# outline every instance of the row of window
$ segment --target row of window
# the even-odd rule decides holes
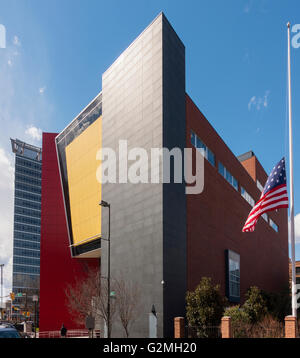
[[[33,177],[39,179],[41,178],[41,173],[40,171],[36,171],[31,169],[29,169],[20,165],[19,166],[16,162],[16,174],[20,174],[27,175],[31,177]]]
[[[40,188],[41,184],[41,179],[31,178],[27,176],[25,176],[21,174],[16,174],[15,176],[15,180],[18,182],[32,185],[39,186]]]
[[[40,264],[40,259],[38,258],[30,258],[26,257],[14,256],[13,260],[14,264],[35,266],[39,266]]]
[[[16,156],[16,165],[20,165],[27,168],[32,168],[30,169],[36,170],[40,172],[41,172],[41,167],[42,169],[41,162],[34,162],[23,157]]]
[[[204,153],[205,158],[214,166],[215,166],[215,156],[213,152],[208,148],[196,134],[196,133],[192,131],[191,134],[191,144],[198,149],[202,149]]]
[[[13,273],[13,292],[18,293],[18,292],[22,292],[24,291],[17,289],[26,286],[31,289],[39,285],[39,278],[35,275],[25,274],[17,273]]]
[[[228,170],[220,161],[218,164],[218,170],[221,175],[237,190],[238,190],[238,182]]]
[[[15,238],[14,243],[14,248],[20,248],[29,249],[40,250],[40,244],[39,242],[35,242],[20,240],[16,240]]]
[[[19,223],[15,223],[14,226],[14,230],[20,231],[24,231],[28,233],[33,233],[40,234],[40,227],[38,226],[31,226]]]
[[[33,274],[39,274],[40,272],[40,268],[35,266],[27,266],[16,264],[14,262],[13,267],[13,272],[17,274],[19,273],[24,274],[24,273]]]
[[[251,195],[242,187],[241,188],[241,192],[242,198],[243,196],[245,200],[253,207],[254,207],[255,203],[255,202]]]
[[[27,241],[27,240],[39,243],[40,241],[40,235],[36,233],[28,233],[21,231],[15,230],[14,233],[14,239],[24,240]]]
[[[14,219],[15,221],[15,222],[27,224],[40,226],[40,219],[38,218],[29,217],[25,216],[15,215]]]
[[[191,144],[195,147],[204,151],[205,158],[206,158],[214,167],[216,163],[214,154],[204,143],[197,135],[194,131],[191,131]],[[238,183],[236,179],[233,176],[221,162],[219,162],[218,165],[218,170],[221,175],[237,190],[238,190]]]
[[[215,167],[215,156],[213,152],[208,148],[196,134],[194,131],[191,131],[191,144],[197,148],[202,149],[205,154],[205,158]],[[220,162],[218,162],[218,170],[221,175],[238,191],[238,182],[235,178],[225,166]],[[255,201],[247,191],[241,186],[241,194],[248,203],[254,208]],[[278,226],[272,220],[268,220],[268,216],[265,212],[262,216],[266,222],[269,222],[270,226],[278,233]],[[257,179],[257,185],[258,189],[262,192],[264,188],[261,183]]]
[[[28,208],[40,211],[41,210],[41,206],[40,202],[35,202],[22,199],[16,198],[15,199],[15,206],[19,206],[24,208]]]
[[[38,187],[32,186],[18,182],[15,183],[15,188],[20,190],[27,191],[27,192],[41,194],[41,187]]]
[[[30,258],[40,258],[40,252],[38,251],[33,250],[29,249],[19,248],[15,247],[14,250],[14,256],[24,256]]]
[[[41,216],[40,211],[30,209],[22,207],[16,206],[15,207],[15,214],[19,214],[28,216],[33,217],[40,219]]]
[[[41,202],[40,194],[34,194],[26,192],[19,190],[16,189],[15,192],[15,197],[18,198],[22,199],[26,199],[39,203]]]

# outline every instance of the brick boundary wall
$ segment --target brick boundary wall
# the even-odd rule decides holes
[[[286,316],[285,319],[285,338],[297,338],[298,336],[297,322],[297,318],[293,316]],[[231,321],[231,317],[227,316],[226,316],[221,319],[221,337],[224,338],[233,338],[232,336]],[[184,322],[185,322],[183,317],[177,317],[175,318],[174,319],[174,337],[177,338],[185,338],[185,329]]]
[[[183,317],[175,317],[174,320],[174,338],[185,338],[185,322]]]
[[[297,318],[294,316],[286,316],[285,319],[285,338],[297,338]]]

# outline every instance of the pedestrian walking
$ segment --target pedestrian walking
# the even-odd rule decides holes
[[[63,323],[62,325],[60,333],[61,331],[61,338],[66,338],[67,330],[67,329],[64,325]]]

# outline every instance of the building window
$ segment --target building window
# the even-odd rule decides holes
[[[238,190],[238,182],[226,168],[220,161],[218,164],[218,170],[221,175],[237,190]]]
[[[262,192],[264,189],[264,188],[261,183],[257,180],[257,185],[258,189]]]
[[[214,154],[202,141],[195,133],[196,132],[191,131],[191,144],[194,146],[198,149],[203,149],[205,158],[209,161],[211,165],[215,166],[215,156]]]
[[[268,221],[268,216],[265,212],[263,215],[262,213],[262,216],[267,223]]]
[[[296,267],[296,274],[300,274],[300,267]]]
[[[278,232],[278,227],[271,218],[269,221],[270,226],[277,232]]]
[[[226,250],[225,252],[226,266],[226,295],[229,301],[232,302],[240,302],[240,255],[230,250]]]
[[[241,189],[241,194],[244,199],[253,207],[254,207],[255,203],[254,199],[251,196],[242,186]]]

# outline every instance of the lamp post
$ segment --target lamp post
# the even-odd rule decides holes
[[[103,207],[104,207],[108,208],[108,212],[109,216],[108,221],[108,238],[106,239],[101,238],[109,243],[108,244],[108,251],[107,258],[108,262],[107,273],[107,338],[110,338],[111,334],[110,323],[110,204],[107,202],[102,200],[99,205]]]
[[[4,264],[0,264],[1,272],[1,319],[3,319],[3,270]]]
[[[36,338],[37,321],[37,307],[38,297],[37,295],[33,295],[32,300],[34,302],[35,306],[34,324],[34,337]]]

